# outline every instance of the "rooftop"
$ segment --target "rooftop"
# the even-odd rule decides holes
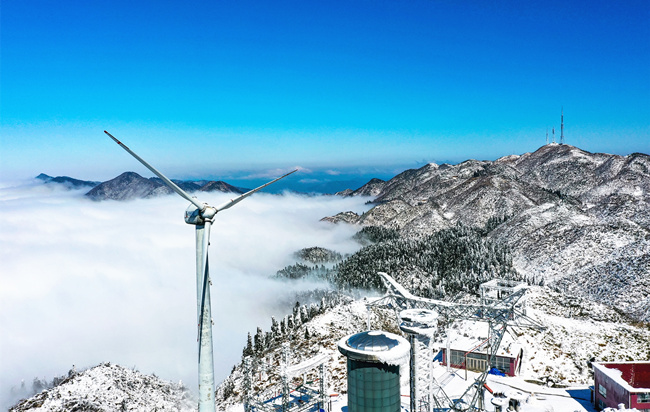
[[[630,387],[636,389],[641,389],[650,390],[650,361],[634,361],[630,362],[617,362],[595,363],[593,364],[596,369],[599,369],[612,378],[618,381],[623,381]]]

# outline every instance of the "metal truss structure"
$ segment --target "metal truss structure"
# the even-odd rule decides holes
[[[488,339],[480,346],[487,352],[488,358],[487,367],[459,399],[451,400],[443,389],[444,383],[436,381],[431,374],[425,373],[431,366],[432,360],[421,356],[413,360],[418,367],[411,370],[412,396],[418,397],[411,401],[411,412],[428,412],[451,411],[459,412],[476,411],[485,411],[484,398],[485,383],[489,370],[496,362],[496,355],[502,340],[508,328],[513,329],[522,328],[538,330],[546,329],[541,324],[527,316],[519,303],[528,288],[523,284],[496,283],[492,286],[489,282],[481,291],[484,298],[480,304],[466,303],[457,303],[414,296],[387,274],[379,272],[387,290],[385,296],[368,304],[368,309],[375,307],[387,307],[399,312],[409,309],[422,309],[434,311],[439,315],[439,322],[448,325],[455,321],[466,320],[484,322],[488,323],[489,329]],[[413,335],[415,343],[413,356],[430,352],[424,348],[424,339],[421,345]],[[425,375],[429,381],[423,384],[420,378]],[[496,289],[497,297],[493,296]]]
[[[411,346],[410,359],[410,410],[415,411],[421,409],[421,405],[418,405],[418,402],[430,405],[430,394],[433,389],[432,385],[434,381],[433,373],[434,357],[433,345],[434,341],[433,337],[437,329],[437,313],[424,309],[409,309],[403,311],[398,314],[399,318],[400,329],[408,335],[408,340]]]
[[[322,354],[294,365],[290,365],[290,352],[289,343],[285,342],[282,346],[280,368],[281,391],[279,395],[270,391],[259,394],[253,394],[253,369],[250,357],[244,358],[244,407],[246,412],[298,412],[325,409],[327,398],[327,391],[325,367],[331,356]],[[317,369],[318,376],[317,385],[307,381],[307,373]],[[291,378],[303,375],[303,384],[296,388],[291,388]],[[265,369],[274,370],[273,366],[263,363],[259,364]]]

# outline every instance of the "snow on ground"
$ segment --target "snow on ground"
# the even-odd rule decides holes
[[[585,299],[569,298],[544,288],[534,288],[529,299],[528,315],[535,318],[548,328],[543,332],[529,331],[518,331],[518,340],[524,349],[524,360],[522,366],[522,376],[532,379],[551,380],[556,383],[567,385],[572,384],[592,384],[592,374],[590,360],[603,361],[643,360],[650,359],[650,328],[643,324],[637,326],[625,322],[621,315],[609,307]]]
[[[489,375],[486,383],[493,391],[503,393],[507,396],[514,393],[518,392],[523,395],[524,402],[521,408],[521,412],[546,411],[560,412],[587,411],[595,411],[590,399],[590,390],[588,386],[574,386],[567,388],[550,388],[529,383],[519,377],[504,377]],[[491,404],[492,396],[487,396],[487,402]]]

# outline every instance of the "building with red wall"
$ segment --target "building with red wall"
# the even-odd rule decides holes
[[[457,369],[465,369],[473,371],[482,372],[488,367],[488,356],[485,351],[456,349],[452,348],[450,350],[451,354],[450,358],[451,362],[451,367]],[[517,376],[519,372],[521,357],[524,351],[520,351],[515,354],[508,354],[496,355],[495,364],[491,366],[496,368],[507,376]],[[442,347],[442,364],[447,366],[447,356],[446,349]]]
[[[488,356],[488,338],[489,332],[487,322],[462,321],[458,323],[455,328],[447,331],[448,339],[442,338],[436,344],[442,349],[439,358],[441,363],[446,366],[449,361],[451,368],[481,372],[490,367],[496,368],[508,376],[515,376],[519,374],[523,353],[521,345],[514,341],[512,336],[508,334],[504,337],[496,353],[495,363],[490,366]]]
[[[599,411],[607,407],[616,408],[619,404],[623,404],[627,408],[635,408],[642,412],[650,412],[650,361],[634,361],[630,362],[596,362],[592,363],[594,372],[594,404]]]

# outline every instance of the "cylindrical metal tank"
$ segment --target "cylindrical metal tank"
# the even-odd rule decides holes
[[[400,365],[407,363],[410,349],[410,344],[403,337],[384,331],[367,331],[344,337],[339,343],[338,347],[340,352],[347,357],[348,381],[348,412],[400,412]]]

